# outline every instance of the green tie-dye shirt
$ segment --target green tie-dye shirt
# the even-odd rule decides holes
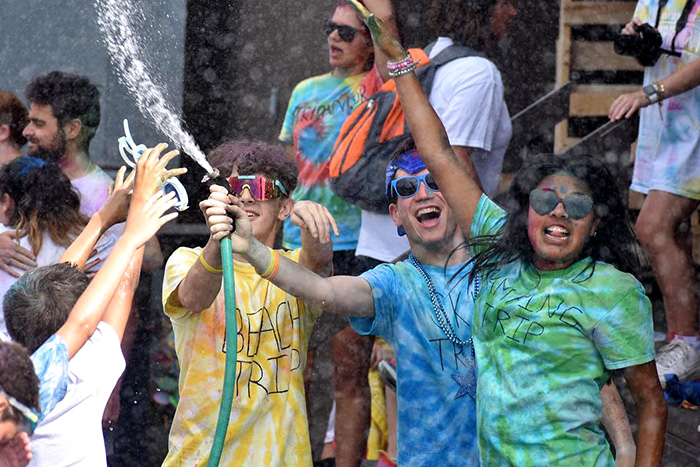
[[[610,371],[648,362],[654,359],[651,305],[640,283],[632,276],[602,262],[596,263],[594,274],[590,275],[590,258],[585,258],[563,270],[539,272],[530,261],[515,261],[498,269],[488,277],[482,279],[482,289],[477,299],[473,332],[478,367],[477,418],[481,465],[551,466],[555,465],[614,466],[613,458],[600,426],[602,402],[599,391],[610,376]],[[505,220],[505,212],[483,195],[472,222],[471,236],[496,234]]]

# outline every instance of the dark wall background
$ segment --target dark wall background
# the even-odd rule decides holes
[[[325,36],[322,31],[323,20],[331,16],[336,0],[318,0],[307,2],[282,2],[270,0],[240,0],[229,2],[210,0],[189,0],[187,10],[185,70],[183,112],[193,135],[205,151],[227,138],[253,138],[276,142],[292,89],[301,79],[329,71]],[[511,37],[502,43],[497,56],[492,56],[503,76],[509,110],[513,115],[553,87],[555,76],[555,44],[558,33],[559,2],[555,0],[518,0],[519,14],[512,24]],[[405,46],[426,46],[434,37],[424,24],[429,0],[405,0],[394,2]],[[190,196],[195,199],[203,193],[197,182],[204,174],[196,167],[189,166]],[[198,215],[193,209],[188,218],[194,220]]]

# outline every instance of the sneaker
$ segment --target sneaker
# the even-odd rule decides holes
[[[379,361],[379,363],[377,368],[379,372],[381,378],[387,386],[391,388],[396,393],[396,371],[394,367],[386,360]]]
[[[665,390],[666,382],[665,374],[675,374],[681,382],[690,381],[700,378],[700,352],[696,351],[692,346],[680,339],[674,338],[671,342],[659,350],[656,359],[656,364],[657,372],[662,386]]]

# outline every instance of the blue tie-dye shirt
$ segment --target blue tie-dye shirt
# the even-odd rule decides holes
[[[466,466],[479,465],[475,434],[475,400],[467,393],[466,384],[474,375],[471,345],[461,349],[452,343],[438,325],[425,281],[408,260],[395,264],[383,264],[361,275],[370,285],[374,296],[375,312],[374,318],[351,318],[350,323],[359,334],[380,336],[389,342],[395,351],[397,366],[397,403],[398,413],[397,436],[399,465],[418,466]],[[468,269],[460,273],[461,281],[453,281],[448,292],[447,282],[463,265],[446,268],[424,265],[442,301],[445,310],[460,340],[465,341],[470,337],[474,298],[473,287],[466,288]]]
[[[624,273],[603,262],[597,262],[593,275],[587,267],[591,258],[585,258],[562,270],[540,271],[529,261],[514,261],[496,269],[494,273],[483,278],[476,305],[473,330],[478,367],[477,398],[479,449],[483,466],[614,466],[614,460],[600,425],[602,409],[600,390],[610,376],[610,371],[650,362],[654,359],[653,328],[651,305],[641,285],[632,275]],[[506,213],[485,195],[480,200],[472,222],[471,237],[497,234],[504,221]]]
[[[61,337],[54,334],[32,354],[31,359],[40,382],[39,395],[41,412],[40,421],[65,397],[68,383],[68,365],[69,361],[67,348],[65,343]]]

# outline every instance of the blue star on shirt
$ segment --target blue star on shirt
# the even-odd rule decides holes
[[[459,388],[457,392],[454,397],[454,399],[460,398],[468,394],[471,398],[475,400],[476,392],[476,380],[475,376],[473,372],[470,372],[465,375],[453,374],[451,375],[454,380],[459,384]]]

